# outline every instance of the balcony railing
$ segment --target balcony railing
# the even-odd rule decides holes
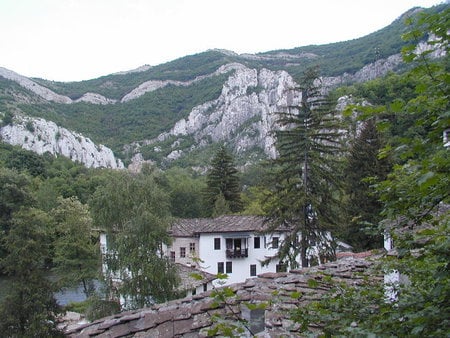
[[[227,249],[226,252],[226,257],[229,258],[243,258],[248,257],[248,249],[246,248],[247,249],[242,249],[238,250],[234,249]]]

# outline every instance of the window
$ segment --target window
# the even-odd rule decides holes
[[[192,289],[192,295],[196,295],[196,289]]]
[[[231,238],[226,238],[226,249],[228,250],[232,250],[233,248],[233,239]]]
[[[279,237],[273,237],[272,240],[272,248],[276,249],[277,247],[278,249],[279,243]]]
[[[226,272],[227,274],[232,273],[232,262],[226,262]]]
[[[195,243],[190,243],[189,245],[189,249],[190,253],[195,253]]]
[[[279,272],[287,272],[287,268],[286,264],[280,263],[281,264],[277,264],[276,266],[276,270],[277,274]]]
[[[250,276],[256,276],[256,264],[251,264],[250,267]]]
[[[207,283],[203,283],[203,291],[206,292],[207,290]]]
[[[217,273],[224,273],[224,263],[222,262],[218,262],[217,265]]]
[[[175,262],[175,251],[171,251],[170,254],[170,260],[173,262]]]
[[[259,249],[260,247],[260,237],[254,237],[254,247],[255,249]]]
[[[186,256],[186,248],[184,247],[180,247],[180,256],[181,258],[185,258]]]
[[[220,250],[221,248],[221,239],[219,238],[214,238],[214,250]]]

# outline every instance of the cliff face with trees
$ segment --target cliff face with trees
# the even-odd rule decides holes
[[[400,38],[405,29],[403,22],[409,16],[414,15],[419,9],[414,9],[399,18],[386,28],[355,40],[320,46],[306,46],[290,50],[274,51],[253,55],[239,55],[228,51],[212,50],[178,59],[168,63],[127,73],[109,75],[93,80],[71,83],[60,83],[37,79],[28,79],[12,71],[0,68],[0,112],[39,117],[54,122],[57,126],[80,134],[98,145],[102,144],[109,148],[127,165],[133,161],[150,160],[162,166],[203,166],[202,157],[212,157],[215,143],[226,142],[236,156],[237,163],[253,162],[275,154],[273,134],[276,113],[290,102],[286,94],[290,88],[300,85],[301,77],[304,71],[311,66],[319,66],[321,78],[326,88],[367,81],[401,69],[404,65],[401,60],[400,51],[404,43]],[[94,157],[94,163],[101,154],[89,151],[82,154],[83,148],[73,147],[74,159]],[[58,144],[54,138],[45,142],[49,144]],[[27,133],[29,145],[32,138]],[[39,135],[33,133],[35,140]]]

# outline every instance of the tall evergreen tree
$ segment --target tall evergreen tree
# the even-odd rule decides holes
[[[291,229],[290,234],[282,244],[279,250],[279,259],[287,259],[292,267],[297,266],[296,258],[300,252],[302,259],[302,266],[307,266],[313,263],[308,254],[308,248],[314,245],[323,247],[321,255],[327,256],[335,254],[325,233],[336,225],[339,217],[339,203],[338,199],[340,187],[339,172],[339,154],[341,150],[341,130],[337,117],[322,96],[318,85],[317,70],[311,69],[305,72],[300,91],[294,90],[292,95],[302,94],[299,102],[288,107],[287,111],[279,114],[278,123],[281,127],[276,133],[276,146],[279,156],[271,162],[273,169],[270,185],[271,190],[266,203],[269,225],[269,232],[281,225],[286,225]],[[297,235],[301,233],[301,242],[298,243]]]
[[[382,209],[382,205],[374,190],[371,186],[375,183],[384,180],[389,170],[389,162],[387,158],[379,158],[378,154],[383,145],[382,144],[381,136],[377,129],[375,119],[371,118],[363,123],[359,133],[352,143],[347,159],[347,163],[344,173],[345,188],[348,198],[346,205],[347,221],[343,239],[350,244],[358,251],[382,247],[383,236],[378,229],[378,222],[381,220],[380,215]]]
[[[240,195],[241,191],[240,187],[240,183],[237,170],[234,165],[234,160],[232,156],[228,151],[225,146],[221,146],[212,160],[210,169],[207,174],[207,187],[204,194],[205,202],[207,206],[209,215],[217,214],[218,210],[215,210],[216,202],[222,198],[226,201],[226,208],[220,203],[222,212],[228,208],[232,212],[238,212],[242,210],[243,206]]]

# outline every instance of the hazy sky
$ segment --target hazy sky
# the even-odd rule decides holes
[[[75,81],[94,78],[116,72],[135,68],[145,64],[156,65],[187,55],[198,53],[213,48],[227,49],[239,53],[253,53],[347,40],[360,37],[387,26],[407,10],[415,6],[430,7],[444,0],[269,0],[174,0],[0,0],[0,65],[26,76],[61,81]]]

